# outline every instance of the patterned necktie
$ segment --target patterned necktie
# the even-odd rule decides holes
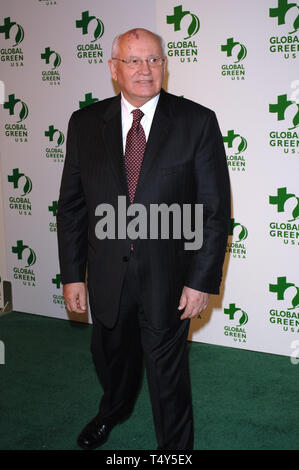
[[[125,156],[125,162],[127,174],[128,189],[129,193],[130,203],[133,204],[136,189],[144,153],[146,145],[146,139],[144,130],[140,122],[144,114],[140,109],[136,109],[132,111],[133,117],[133,121],[132,126],[127,134]]]

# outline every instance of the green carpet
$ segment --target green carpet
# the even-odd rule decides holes
[[[0,339],[5,345],[5,364],[0,366],[1,387],[0,400],[0,450],[77,450],[76,438],[81,429],[97,412],[101,392],[94,370],[89,349],[91,326],[83,324],[22,313],[14,312],[0,318]],[[288,357],[258,353],[194,342],[190,344],[190,359],[195,425],[195,449],[206,450],[294,450],[299,448],[299,408],[298,403],[299,365],[292,365]],[[113,429],[109,439],[102,449],[107,450],[156,449],[156,442],[146,380],[145,379],[133,413],[129,420]]]

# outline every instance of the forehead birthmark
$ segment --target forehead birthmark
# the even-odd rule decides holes
[[[131,41],[135,39],[137,39],[137,41],[140,37],[140,34],[138,34],[138,30],[136,29],[131,29],[133,30],[129,31],[122,36],[121,39],[122,43],[130,50],[132,49]]]
[[[137,29],[133,29],[135,30],[131,30],[129,34],[129,35],[134,37],[134,38],[138,40],[140,36]]]
[[[140,42],[143,46],[143,42],[144,40],[147,44],[150,40],[152,43],[157,40],[156,39],[155,35],[154,35],[149,31],[137,28],[135,28],[125,33],[121,36],[121,40],[120,44],[129,51],[131,52],[137,45],[136,40],[140,45]]]
[[[140,38],[140,33],[138,33],[138,29],[134,29],[126,33],[123,37],[123,38],[125,41],[127,47],[131,52],[132,46],[131,40],[139,40]]]

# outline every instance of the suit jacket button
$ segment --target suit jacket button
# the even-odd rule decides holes
[[[123,262],[128,262],[129,258],[128,256],[123,256]]]

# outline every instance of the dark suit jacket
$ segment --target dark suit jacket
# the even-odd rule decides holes
[[[144,157],[134,201],[148,208],[150,203],[185,204],[200,203],[204,205],[204,221],[203,244],[201,250],[189,251],[184,250],[184,239],[162,240],[139,239],[134,242],[134,255],[138,257],[145,312],[148,319],[155,328],[167,328],[178,322],[181,314],[177,309],[182,290],[184,285],[207,293],[218,294],[222,275],[222,268],[227,240],[230,207],[229,182],[225,153],[217,120],[214,112],[196,103],[167,93],[161,90]],[[110,203],[117,211],[118,195],[128,197],[122,143],[120,95],[96,103],[73,113],[69,123],[65,164],[61,184],[57,216],[59,251],[62,283],[85,282],[88,267],[88,289],[93,322],[98,320],[108,327],[112,327],[116,322],[122,284],[126,270],[131,244],[130,239],[98,239],[95,233],[95,226],[99,219],[95,214],[96,207],[102,203]]]

